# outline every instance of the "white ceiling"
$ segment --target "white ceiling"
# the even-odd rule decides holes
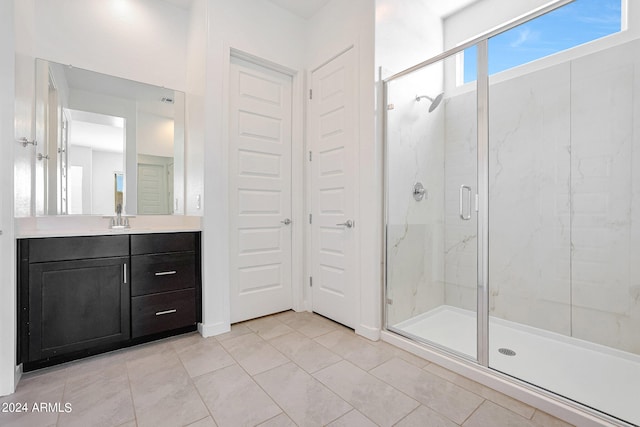
[[[331,0],[267,0],[272,3],[302,18],[307,19],[311,18],[315,14]],[[444,18],[479,0],[425,0],[434,13]],[[188,9],[191,7],[193,0],[163,0],[183,9]],[[342,1],[352,1],[350,0],[339,0]]]
[[[186,10],[190,9],[193,0],[164,0],[164,1]]]
[[[443,18],[445,18],[450,15],[457,12],[462,9],[468,7],[470,4],[475,3],[480,0],[428,0],[427,2],[428,6],[434,13]]]
[[[331,0],[268,0],[272,3],[302,18],[307,19],[311,18],[315,14]]]

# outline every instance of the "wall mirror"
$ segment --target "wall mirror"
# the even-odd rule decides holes
[[[165,214],[182,214],[184,197],[184,93],[177,91],[82,69],[41,59],[36,59],[36,146],[34,183],[36,215],[113,215],[120,203],[123,213],[132,215]]]

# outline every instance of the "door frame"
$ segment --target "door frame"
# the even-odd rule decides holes
[[[291,180],[291,200],[292,240],[291,244],[292,262],[291,276],[292,286],[292,309],[296,311],[305,311],[303,287],[299,284],[304,283],[304,269],[305,233],[306,229],[304,225],[305,215],[304,196],[304,159],[305,147],[303,95],[304,91],[304,74],[300,71],[264,57],[250,53],[248,49],[239,48],[225,41],[224,47],[223,82],[222,92],[223,96],[222,124],[223,157],[221,161],[227,176],[229,171],[230,133],[229,125],[230,113],[229,103],[230,69],[232,56],[265,68],[282,73],[291,77],[292,81],[292,109]],[[226,319],[230,320],[230,283],[226,292],[227,308]],[[231,181],[227,178],[226,185],[226,201],[232,196],[228,190]],[[228,249],[231,236],[231,229],[227,229],[226,246]],[[230,218],[229,203],[225,206],[227,225]],[[227,277],[231,277],[230,265],[227,261],[228,270]]]
[[[353,94],[355,110],[356,125],[354,131],[354,158],[359,160],[360,154],[361,130],[360,86],[359,47],[356,42],[352,42],[340,49],[334,54],[309,68],[306,73],[306,85],[304,95],[306,117],[305,118],[305,129],[309,128],[310,124],[309,105],[309,95],[312,85],[312,78],[314,72],[351,50],[353,51],[353,63],[356,80]],[[305,190],[305,212],[306,216],[305,229],[305,258],[303,286],[307,297],[304,302],[305,311],[313,312],[313,300],[310,281],[313,271],[313,230],[308,218],[313,213],[312,192],[312,164],[308,154],[312,149],[310,139],[307,134],[305,139],[304,162]],[[355,166],[353,179],[354,193],[357,197],[355,201],[353,219],[356,225],[353,229],[354,237],[354,314],[354,321],[356,333],[373,339],[372,335],[363,329],[361,318],[361,268],[360,201],[359,197],[360,191],[360,175],[359,168]]]

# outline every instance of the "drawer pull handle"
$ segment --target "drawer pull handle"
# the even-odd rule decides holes
[[[157,316],[169,314],[176,313],[177,311],[176,309],[172,309],[170,310],[169,310],[157,312],[154,314]]]
[[[167,271],[163,272],[156,272],[155,275],[156,276],[175,275],[174,274],[178,273],[175,271]]]

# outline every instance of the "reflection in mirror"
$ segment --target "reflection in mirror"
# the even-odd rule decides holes
[[[35,185],[36,215],[82,214],[87,215],[112,215],[120,203],[125,214],[171,214],[183,212],[184,104],[184,93],[37,59],[36,64],[36,137],[39,142],[37,149],[43,159],[36,162]]]

